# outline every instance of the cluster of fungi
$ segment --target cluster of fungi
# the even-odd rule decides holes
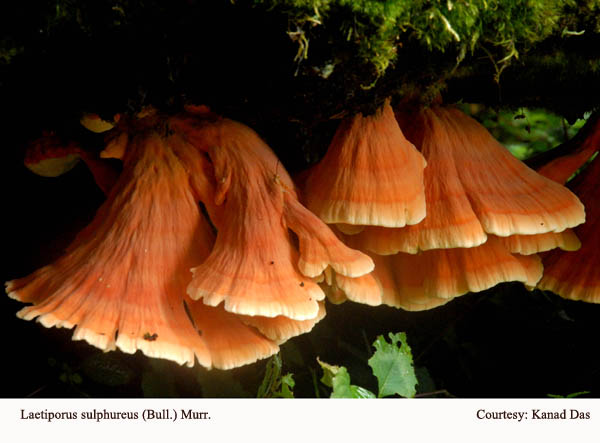
[[[33,144],[25,161],[29,168],[43,175],[59,175],[82,157],[107,197],[90,224],[80,232],[61,257],[26,277],[6,282],[8,296],[29,304],[17,313],[22,319],[36,319],[46,327],[74,328],[73,340],[83,340],[103,350],[142,351],[146,356],[168,359],[181,364],[227,369],[248,364],[276,353],[284,341],[310,331],[325,315],[325,299],[337,304],[348,300],[373,306],[384,304],[408,310],[430,310],[466,293],[482,291],[503,282],[518,281],[530,288],[540,287],[572,299],[600,303],[598,233],[600,207],[594,196],[600,185],[600,161],[594,161],[573,181],[572,192],[563,184],[599,147],[592,136],[574,153],[545,165],[538,173],[511,155],[483,126],[457,108],[438,104],[415,108],[388,100],[372,115],[357,114],[343,119],[322,161],[292,179],[272,151],[253,130],[243,124],[212,113],[206,106],[188,106],[180,114],[166,115],[153,110],[109,123],[88,115],[81,121],[88,129],[105,134],[106,147],[97,159],[74,144],[64,144],[47,134]],[[124,168],[118,174],[104,158],[121,159]]]

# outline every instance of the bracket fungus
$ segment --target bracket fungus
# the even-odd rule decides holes
[[[430,309],[464,293],[481,291],[506,281],[519,281],[533,287],[542,277],[542,265],[535,253],[558,247],[571,251],[579,247],[579,240],[568,228],[581,224],[585,217],[583,205],[568,189],[536,173],[514,157],[489,134],[486,129],[457,109],[434,105],[415,113],[397,112],[397,118],[407,137],[421,151],[427,162],[424,174],[427,215],[421,223],[399,228],[366,225],[363,230],[344,238],[349,246],[370,252],[376,264],[373,274],[383,292],[382,303],[410,310]]]
[[[513,235],[528,235],[562,231],[582,223],[585,218],[584,208],[575,195],[559,184],[538,174],[513,156],[489,134],[485,128],[456,108],[434,106],[412,114],[398,115],[407,136],[422,152],[428,163],[425,173],[425,191],[428,215],[422,223],[400,229],[369,227],[358,234],[356,245],[380,254],[409,253],[432,249],[478,246],[486,241],[488,234],[506,237]]]
[[[549,153],[555,157],[537,169],[538,173],[554,181],[563,185],[600,149],[600,116],[596,113],[588,120],[575,137],[559,147],[540,155],[542,161]],[[581,248],[581,242],[572,229],[565,229],[564,231],[530,235],[515,235],[502,238],[503,243],[513,252],[524,254],[530,254],[538,252],[545,252],[557,248],[567,251],[575,251]],[[539,162],[536,156],[533,160]],[[590,204],[585,204],[586,210]],[[560,154],[556,156],[555,150]],[[565,155],[559,155],[566,151]]]
[[[586,206],[587,218],[585,223],[575,228],[574,233],[581,239],[582,247],[575,252],[551,251],[543,255],[544,275],[537,288],[551,291],[567,299],[580,300],[593,303],[600,303],[600,250],[598,246],[600,242],[600,205],[598,199],[600,191],[600,162],[597,157],[572,181],[572,189]]]
[[[104,350],[120,349],[128,354],[140,350],[148,356],[163,358],[192,366],[196,359],[203,366],[227,369],[256,361],[278,352],[277,343],[310,329],[324,314],[324,307],[319,304],[311,320],[300,322],[286,318],[247,318],[226,311],[222,305],[213,307],[187,298],[186,289],[192,277],[189,269],[205,261],[216,243],[211,226],[198,207],[198,200],[210,194],[210,177],[203,176],[210,167],[202,153],[175,133],[168,133],[159,118],[152,116],[127,125],[128,138],[117,137],[121,144],[109,145],[105,157],[122,157],[125,168],[91,223],[76,238],[61,258],[26,277],[7,282],[6,287],[10,297],[31,304],[17,314],[26,320],[37,318],[44,326],[74,328],[73,339],[85,341]]]
[[[490,235],[485,244],[471,248],[462,248],[440,249],[425,251],[415,255],[403,253],[387,257],[393,265],[396,288],[394,296],[395,303],[387,303],[410,310],[437,302],[441,304],[442,300],[448,301],[455,297],[471,292],[479,292],[490,288],[502,282],[519,281],[529,286],[535,286],[542,276],[543,269],[540,258],[536,255],[526,256],[511,253],[499,242],[497,237]]]
[[[362,225],[400,227],[421,222],[426,215],[423,173],[426,163],[423,157],[404,136],[396,120],[389,99],[371,116],[358,115],[344,119],[339,126],[324,158],[308,172],[305,178],[303,195],[307,208],[328,224],[338,224],[338,228],[347,235],[361,232]]]
[[[116,114],[112,121],[107,121],[101,118],[98,114],[90,113],[84,113],[80,120],[81,125],[90,131],[97,133],[103,133],[111,130],[120,119],[120,115]]]
[[[45,132],[42,136],[31,142],[27,147],[25,154],[24,163],[27,168],[36,174],[45,177],[57,177],[71,170],[81,159],[86,164],[93,176],[96,183],[106,195],[117,179],[118,172],[113,166],[100,158],[95,154],[84,149],[76,141],[64,141],[53,132]]]
[[[45,177],[57,177],[71,170],[81,159],[80,155],[81,149],[77,143],[70,141],[65,143],[55,134],[51,132],[44,132],[42,136],[32,141],[27,147],[25,152],[24,165],[31,171],[37,175]]]
[[[173,119],[172,127],[183,134],[191,144],[208,155],[214,169],[215,185],[214,199],[205,205],[217,231],[215,244],[208,258],[193,269],[193,278],[187,289],[192,299],[199,300],[210,306],[216,306],[223,302],[226,310],[243,316],[286,317],[300,321],[318,318],[324,293],[314,280],[329,266],[347,277],[359,277],[372,271],[373,263],[368,256],[345,246],[326,225],[298,202],[293,182],[272,151],[254,131],[241,123],[200,112]],[[290,231],[297,235],[298,249],[293,243]]]
[[[555,149],[558,151],[568,150],[569,152],[547,162],[537,169],[538,173],[561,184],[566,183],[570,177],[590,159],[600,148],[600,114],[596,113],[591,116],[584,126],[580,130],[577,135],[563,146]]]
[[[431,309],[447,303],[454,298],[469,292],[479,292],[490,288],[502,282],[519,281],[530,287],[535,286],[542,276],[543,270],[540,258],[536,255],[523,255],[510,252],[503,244],[500,237],[490,235],[484,244],[470,248],[447,248],[422,251],[416,254],[400,253],[388,255],[369,254],[375,263],[375,270],[369,275],[374,278],[381,292],[381,303],[386,305],[413,311]],[[349,245],[353,244],[352,238],[348,238]]]

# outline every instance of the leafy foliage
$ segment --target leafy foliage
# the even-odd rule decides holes
[[[553,398],[576,398],[585,395],[590,394],[590,391],[579,391],[581,392],[576,392],[565,395],[566,396],[553,394],[548,394],[548,397]]]
[[[282,360],[280,354],[277,354],[269,359],[265,371],[265,375],[261,384],[259,387],[257,397],[260,398],[294,398],[293,391],[295,383],[292,374],[288,374],[282,375]]]
[[[396,394],[405,397],[413,397],[416,393],[416,386],[418,382],[414,371],[412,353],[407,341],[405,333],[400,333],[394,334],[390,333],[389,337],[392,343],[388,343],[383,336],[379,336],[373,344],[376,350],[374,354],[368,362],[378,380],[379,390],[378,397],[384,397]]]
[[[407,342],[406,333],[389,333],[391,342],[387,342],[383,336],[378,336],[373,345],[375,351],[368,363],[378,381],[378,396],[367,389],[350,383],[350,375],[345,367],[332,365],[318,360],[324,373],[321,382],[332,389],[331,398],[365,398],[386,397],[394,395],[399,395],[403,397],[414,397],[416,393],[417,378],[416,378],[411,350]]]
[[[350,383],[350,376],[345,367],[332,365],[318,360],[324,373],[323,377],[321,379],[322,383],[331,388],[332,388],[331,398],[376,398],[375,394],[364,388]]]
[[[539,153],[547,151],[572,138],[587,120],[580,119],[570,124],[562,117],[546,110],[533,108],[521,108],[517,111],[505,110],[495,110],[477,105],[463,105],[462,109],[480,121],[491,133],[497,140],[501,140],[504,145],[518,158],[523,160]]]

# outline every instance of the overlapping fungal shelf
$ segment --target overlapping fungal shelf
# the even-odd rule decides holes
[[[350,249],[339,241],[327,226],[297,202],[293,183],[268,146],[250,129],[241,124],[209,114],[189,113],[173,118],[151,114],[142,118],[122,119],[108,136],[109,143],[101,156],[122,158],[123,171],[91,223],[80,233],[61,258],[26,277],[7,282],[6,289],[10,297],[32,304],[18,312],[22,319],[37,319],[45,326],[75,328],[73,337],[105,350],[119,349],[130,354],[138,350],[149,356],[163,358],[191,366],[197,361],[203,366],[228,369],[276,354],[279,344],[296,335],[309,331],[325,314],[323,290],[313,281],[315,271],[331,265],[351,279],[372,271],[373,263],[367,255]],[[288,229],[298,229],[299,249],[293,243]],[[207,208],[210,220],[203,215],[199,201]]]
[[[311,207],[316,188],[328,206],[340,214],[346,202],[349,213],[344,219],[334,218],[331,222],[344,222],[345,242],[355,249],[368,251],[376,263],[373,277],[378,281],[382,294],[382,303],[410,310],[432,309],[468,292],[478,292],[507,281],[519,281],[534,287],[542,276],[543,267],[536,253],[558,247],[571,250],[579,248],[579,240],[568,229],[582,223],[585,218],[584,207],[574,194],[564,187],[540,175],[515,158],[489,134],[485,128],[456,108],[437,105],[415,110],[397,110],[396,120],[390,121],[387,101],[383,109],[371,117],[355,116],[342,123],[322,163],[330,172],[329,177],[321,172],[320,165],[315,166],[303,180],[307,205]],[[417,223],[399,223],[399,227],[391,227],[391,223],[364,223],[365,217],[351,214],[382,210],[370,202],[361,205],[335,188],[342,182],[325,179],[341,173],[354,188],[364,187],[363,193],[368,194],[371,183],[378,183],[377,159],[391,156],[390,152],[406,150],[406,138],[426,159],[422,176],[426,206],[426,217]],[[401,187],[390,186],[385,197],[375,198],[387,202],[404,197],[422,198],[420,193],[403,193]],[[409,169],[410,162],[397,162],[394,175],[404,177],[414,173],[414,167]],[[350,168],[347,157],[374,159],[370,167]],[[387,126],[395,127],[396,138],[383,136],[390,133],[380,130],[377,137],[373,137],[374,128]],[[338,287],[334,292],[337,303],[341,300],[342,289]],[[385,163],[382,181],[389,175],[385,168],[394,162]],[[328,214],[327,207],[317,206],[319,213]],[[356,121],[363,121],[363,130],[348,131],[360,127]]]
[[[62,257],[27,276],[6,283],[8,296],[28,304],[17,315],[26,320],[37,319],[43,326],[73,328],[73,340],[83,340],[103,350],[141,351],[149,357],[165,358],[181,364],[229,369],[275,354],[282,343],[313,328],[326,315],[325,298],[336,304],[348,300],[373,306],[383,304],[409,310],[433,309],[465,293],[482,291],[502,282],[516,281],[554,291],[566,297],[598,302],[596,231],[597,209],[591,194],[597,190],[600,164],[597,160],[574,188],[588,207],[588,222],[572,231],[586,219],[583,205],[571,190],[535,172],[510,155],[481,125],[455,108],[437,105],[416,110],[396,109],[388,99],[373,116],[353,115],[342,121],[323,160],[302,174],[299,190],[268,145],[247,125],[216,115],[204,106],[189,106],[180,114],[166,116],[151,110],[134,117],[119,116],[111,123],[86,115],[81,122],[92,131],[105,133],[106,146],[100,157],[121,159],[124,168],[120,174],[77,146],[63,147],[52,138],[32,152],[26,161],[33,166],[47,159],[62,174],[72,154],[84,159],[107,196],[92,222],[75,238]],[[578,273],[568,280],[560,252],[545,255],[546,277],[538,253],[558,248],[576,253]]]
[[[600,204],[598,196],[600,195],[600,162],[597,157],[573,180],[571,188],[579,197],[586,207],[586,222],[574,229],[574,233],[581,241],[581,248],[573,252],[561,251],[551,251],[543,255],[543,261],[545,269],[544,275],[538,285],[540,289],[551,291],[567,299],[580,300],[593,303],[600,303],[600,250],[598,246],[600,241]],[[567,161],[569,169],[566,173],[573,172],[599,149],[600,145],[596,141],[583,158],[577,162]],[[561,159],[553,164],[555,168],[565,169],[565,164]],[[554,168],[545,168],[546,173],[553,174]],[[599,132],[595,132],[591,138],[597,140]]]

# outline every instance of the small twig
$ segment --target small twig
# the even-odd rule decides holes
[[[432,396],[442,394],[446,395],[448,397],[455,398],[455,396],[449,393],[446,389],[441,389],[443,390],[438,390],[430,392],[418,394],[415,395],[414,398],[419,398]]]
[[[34,396],[48,387],[48,384],[46,384],[36,389],[24,397],[26,398],[30,398]]]

